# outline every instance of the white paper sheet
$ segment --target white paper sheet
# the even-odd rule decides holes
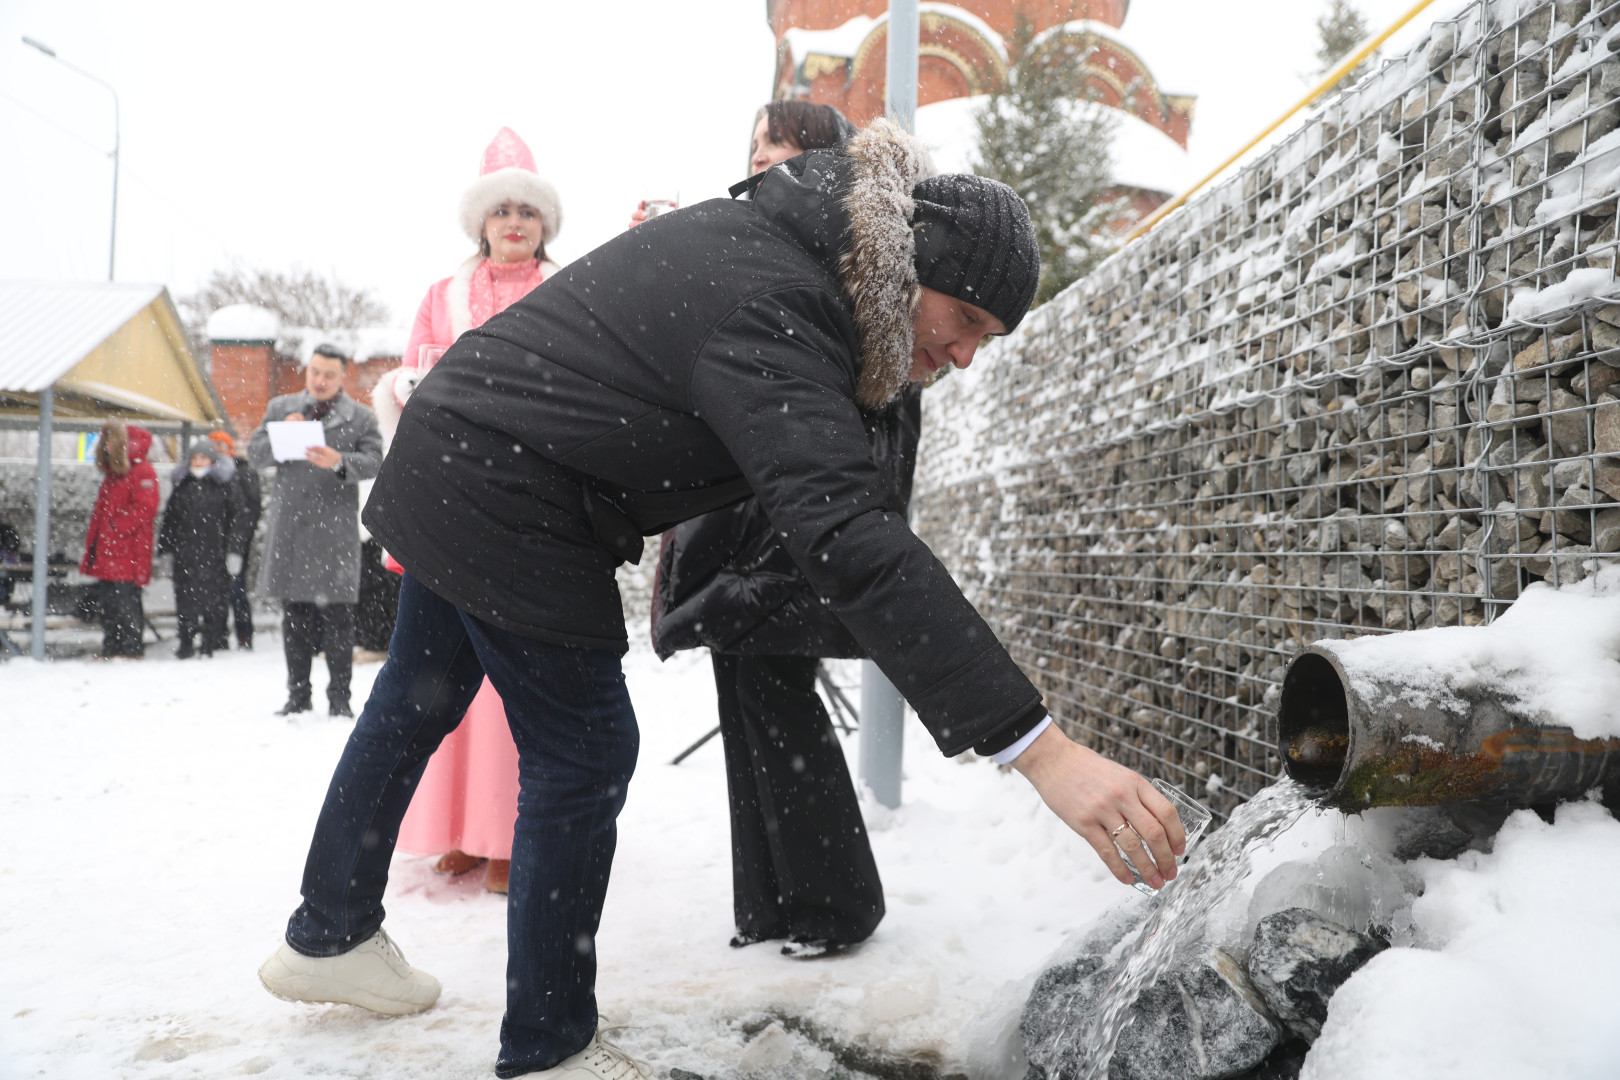
[[[306,448],[325,446],[323,426],[320,421],[270,421],[265,426],[270,439],[273,456],[277,462],[304,460]]]

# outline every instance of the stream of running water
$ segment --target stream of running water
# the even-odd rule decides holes
[[[1054,1043],[1069,1044],[1076,1035],[1082,1048],[1083,1070],[1076,1080],[1103,1080],[1132,1006],[1141,992],[1156,982],[1174,963],[1179,949],[1203,940],[1209,916],[1250,871],[1249,851],[1277,836],[1317,804],[1308,789],[1286,778],[1267,788],[1235,809],[1225,825],[1209,836],[1180,869],[1177,878],[1162,890],[1160,902],[1116,967],[1114,977],[1084,1022],[1078,1018],[1054,1034]]]

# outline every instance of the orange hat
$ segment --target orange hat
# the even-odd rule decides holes
[[[230,435],[222,430],[216,430],[209,433],[208,438],[220,446],[220,447],[227,455],[234,456],[234,441]]]

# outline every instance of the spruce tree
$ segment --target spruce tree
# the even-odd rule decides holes
[[[1039,38],[1029,20],[1020,14],[1008,44],[1010,65],[1006,84],[990,94],[976,116],[976,159],[972,165],[975,172],[1004,182],[1028,203],[1040,246],[1042,267],[1035,303],[1043,303],[1091,269],[1112,247],[1101,229],[1119,209],[1110,195],[1112,165],[1111,144],[1116,122],[1085,87],[1083,67],[1088,46],[1083,37],[1058,32]]]
[[[1358,45],[1370,35],[1370,27],[1366,19],[1350,0],[1328,0],[1326,9],[1316,20],[1319,38],[1316,56],[1318,62],[1317,77],[1325,76]],[[1333,89],[1338,90],[1354,83],[1369,71],[1376,58],[1376,54],[1346,75]]]

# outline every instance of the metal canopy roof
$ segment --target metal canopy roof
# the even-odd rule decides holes
[[[222,424],[226,417],[214,389],[192,355],[165,287],[153,284],[25,282],[0,282],[0,415],[36,415],[39,391],[54,385],[58,416],[115,416]]]

